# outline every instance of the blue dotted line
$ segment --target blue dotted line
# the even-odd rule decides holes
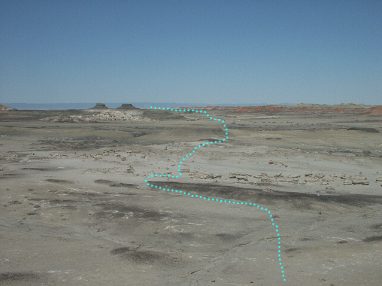
[[[257,208],[259,210],[265,214],[271,222],[272,226],[276,233],[277,243],[277,255],[279,267],[281,271],[281,277],[283,282],[286,282],[286,275],[281,253],[281,237],[279,227],[274,218],[271,211],[267,208],[261,205],[252,202],[232,200],[205,196],[199,194],[171,188],[164,187],[153,184],[148,180],[157,177],[164,177],[176,179],[182,177],[182,173],[181,168],[183,163],[189,159],[200,149],[205,146],[226,142],[229,138],[229,131],[224,120],[212,116],[205,110],[185,108],[155,107],[151,106],[149,109],[170,111],[182,113],[198,113],[206,117],[210,120],[222,125],[225,133],[225,138],[213,141],[206,141],[194,147],[191,152],[188,153],[179,160],[177,173],[175,176],[171,173],[152,173],[144,179],[144,183],[151,188],[182,195],[186,197],[198,199],[205,201],[207,201],[225,204],[238,205],[243,205]]]

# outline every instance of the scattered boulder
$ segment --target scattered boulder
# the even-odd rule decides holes
[[[91,109],[108,109],[108,107],[103,103],[96,103],[96,105]]]
[[[248,176],[251,176],[248,174],[242,174],[234,173],[230,173],[230,174],[229,178],[234,179],[238,180],[237,181],[237,182],[242,181],[248,182]]]
[[[116,109],[130,110],[133,109],[137,109],[136,107],[131,104],[122,104],[121,106]]]

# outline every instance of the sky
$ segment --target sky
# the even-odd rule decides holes
[[[213,1],[209,0],[156,0],[152,1],[80,0],[11,1],[0,0],[0,102],[48,103],[67,102],[170,102],[220,104],[232,104],[323,103],[330,104],[345,103],[382,104],[382,1],[354,0],[339,1],[311,0],[300,1],[252,0]]]

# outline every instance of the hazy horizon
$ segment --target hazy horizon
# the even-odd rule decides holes
[[[274,104],[260,103],[226,104],[200,103],[174,102],[101,102],[109,108],[116,108],[124,104],[129,103],[133,105],[138,108],[148,108],[151,106],[165,107],[196,106],[221,106],[225,107],[236,106],[256,106],[277,105],[292,106],[301,104],[304,105],[314,105],[319,103],[276,103]],[[59,103],[2,103],[9,107],[21,110],[57,110],[80,109],[89,109],[95,106],[96,102],[79,102],[75,103],[65,102]],[[341,105],[346,105],[357,104],[350,102],[348,103],[343,103],[335,104],[332,106]],[[358,104],[360,105],[371,106],[363,104]],[[318,104],[321,105],[327,105],[325,104]]]

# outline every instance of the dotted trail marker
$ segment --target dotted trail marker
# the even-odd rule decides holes
[[[179,189],[168,188],[153,184],[148,180],[157,177],[164,177],[176,179],[181,178],[183,174],[181,169],[184,162],[191,158],[198,150],[209,145],[217,144],[226,142],[229,138],[229,131],[224,119],[217,118],[211,115],[205,110],[186,108],[182,108],[160,107],[150,106],[150,109],[155,110],[162,110],[183,113],[197,113],[222,126],[224,130],[225,138],[213,141],[206,141],[194,147],[191,151],[180,158],[176,174],[170,173],[152,173],[144,179],[144,181],[148,187],[171,193],[175,193],[183,195],[184,197],[197,199],[202,201],[211,202],[222,204],[238,205],[242,205],[255,208],[264,213],[269,220],[276,234],[277,244],[277,259],[281,274],[281,278],[283,282],[286,282],[286,274],[281,252],[281,236],[279,226],[276,222],[270,210],[262,205],[253,202],[245,201],[240,201],[208,196],[204,196],[196,193],[184,191]]]

